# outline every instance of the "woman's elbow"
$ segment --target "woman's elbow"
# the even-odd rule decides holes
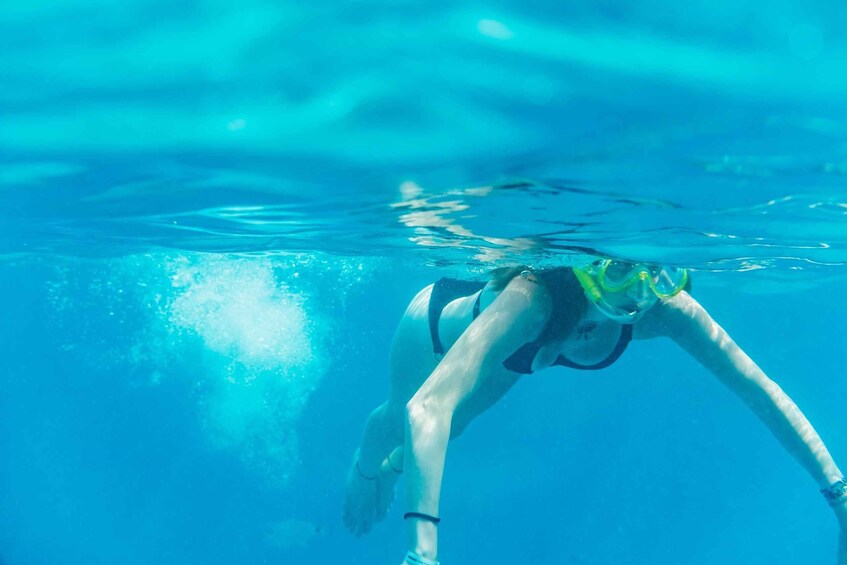
[[[406,405],[405,413],[407,425],[413,437],[430,436],[436,436],[449,433],[452,416],[452,411],[436,398],[429,395],[416,394]]]

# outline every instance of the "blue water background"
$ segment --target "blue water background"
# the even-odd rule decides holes
[[[188,336],[169,344],[170,322],[128,305],[118,291],[132,292],[137,283],[114,266],[75,264],[63,311],[47,288],[62,280],[53,261],[33,265],[3,268],[4,309],[10,322],[2,332],[4,389],[2,400],[2,549],[5,563],[332,563],[341,556],[352,563],[398,562],[403,549],[402,503],[367,538],[355,539],[344,530],[339,517],[346,470],[364,418],[386,393],[385,356],[393,325],[414,289],[432,277],[433,271],[399,272],[388,264],[370,265],[371,275],[340,304],[328,279],[315,291],[309,314],[329,320],[332,332],[319,347],[320,362],[328,364],[301,414],[293,420],[287,405],[248,416],[255,399],[240,400],[236,390],[256,386],[238,377],[229,390],[220,370],[229,360],[204,357]],[[811,480],[740,403],[670,343],[635,343],[622,362],[602,373],[588,375],[555,369],[526,379],[450,448],[444,489],[441,551],[445,560],[474,563],[529,559],[538,563],[831,563],[836,526]],[[835,294],[798,291],[761,293],[754,288],[731,288],[698,279],[698,297],[772,377],[776,378],[807,412],[837,456],[847,450],[843,429],[843,326],[844,299]],[[239,435],[240,419],[267,435],[267,444],[253,445],[251,435]],[[166,292],[170,282],[154,269],[156,256],[144,282]],[[279,459],[276,451],[287,449],[292,429],[298,436],[296,453]],[[231,414],[223,423],[208,422],[215,403]],[[103,290],[105,275],[117,286]],[[147,344],[147,355],[130,354]]]
[[[847,9],[839,2],[542,3],[214,2],[167,3],[43,0],[0,5],[0,377],[0,564],[9,565],[84,563],[399,563],[406,545],[401,503],[364,539],[350,537],[339,520],[345,475],[367,413],[385,397],[387,349],[394,327],[413,293],[441,275],[480,277],[488,268],[519,261],[541,266],[571,261],[577,252],[597,252],[693,267],[695,295],[755,360],[790,393],[818,428],[838,461],[847,457],[843,424],[847,238],[847,43],[842,35]],[[526,379],[450,447],[443,495],[440,549],[444,563],[633,564],[824,564],[833,562],[837,529],[814,484],[738,401],[669,343],[634,343],[622,362],[596,375],[554,369]]]

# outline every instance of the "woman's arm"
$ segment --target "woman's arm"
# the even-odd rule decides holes
[[[757,366],[710,316],[702,306],[686,293],[682,293],[663,303],[663,319],[667,335],[714,375],[748,405],[778,439],[785,449],[795,457],[822,489],[843,478],[842,474],[815,429],[788,395]]]
[[[443,469],[453,416],[456,410],[503,361],[521,345],[536,338],[540,333],[550,312],[550,299],[545,288],[529,280],[517,276],[464,332],[407,405],[404,475],[407,511],[437,517],[439,513],[439,501]],[[409,550],[427,559],[435,559],[437,552],[437,535],[435,523],[425,519],[413,518],[408,520]]]
[[[823,490],[840,483],[844,478],[817,432],[789,396],[759,368],[693,298],[684,292],[671,299],[663,302],[659,316],[664,327],[664,333],[670,337],[742,399],[765,424],[790,454],[795,457]],[[830,504],[836,515],[840,528],[837,565],[847,565],[847,495],[830,495]]]

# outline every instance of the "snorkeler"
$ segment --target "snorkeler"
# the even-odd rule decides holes
[[[820,486],[821,492],[835,513],[840,526],[838,565],[847,565],[847,483],[815,430],[793,401],[749,358],[689,293],[687,270],[605,259],[580,267],[537,270],[522,267],[498,269],[487,283],[442,279],[419,292],[406,310],[394,337],[390,358],[390,388],[388,400],[371,413],[349,472],[343,518],[348,528],[356,535],[364,534],[385,515],[391,503],[397,478],[404,472],[408,551],[403,564],[437,565],[437,534],[442,476],[448,439],[459,436],[471,420],[502,398],[521,376],[555,365],[593,371],[614,364],[631,341],[668,336],[745,402]]]

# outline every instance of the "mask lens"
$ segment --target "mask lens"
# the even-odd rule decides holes
[[[681,291],[687,282],[687,273],[685,269],[666,267],[655,267],[650,274],[653,288],[657,295],[664,298],[673,296]]]
[[[606,290],[614,292],[623,290],[637,282],[640,272],[644,269],[643,266],[637,264],[617,261],[609,261],[601,267],[600,280],[601,284]]]

